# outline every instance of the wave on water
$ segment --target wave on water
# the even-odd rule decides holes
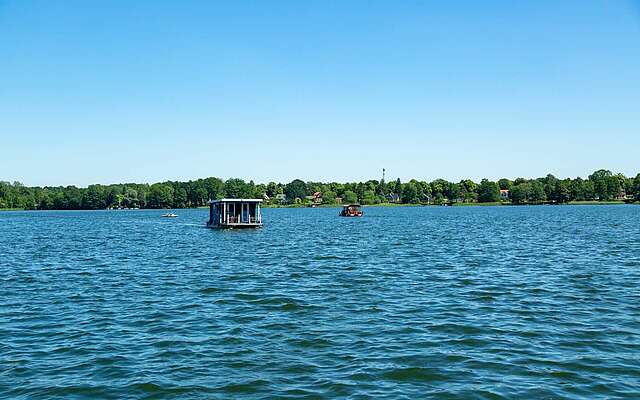
[[[206,210],[181,210],[179,218],[168,221],[151,212],[74,212],[59,218],[55,212],[0,214],[0,389],[0,398],[45,399],[147,398],[151,399],[268,398],[476,398],[480,399],[523,398],[640,398],[640,321],[638,289],[640,285],[640,207],[558,207],[367,207],[363,218],[347,220],[336,215],[335,209],[264,209],[264,228],[254,231],[205,230]]]

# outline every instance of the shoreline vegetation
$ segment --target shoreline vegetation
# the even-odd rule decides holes
[[[412,203],[413,204],[391,203],[365,204],[364,207],[430,207],[446,205],[457,207],[509,206],[528,206],[551,205],[611,205],[640,204],[640,202],[619,200],[605,201],[586,201],[573,201],[564,203],[516,204],[509,202],[501,202],[479,203],[479,202],[443,204],[432,204]],[[299,204],[282,205],[278,204],[264,204],[263,208],[281,209],[288,208],[309,208],[309,205]],[[310,207],[317,208],[334,208],[338,209],[343,206],[340,204],[318,204]],[[5,211],[14,211],[45,210],[36,208],[29,209],[21,208],[0,208],[0,212]],[[172,207],[178,209],[208,209],[208,206],[199,206],[197,207]],[[106,209],[66,209],[71,211],[98,211]],[[106,210],[139,210],[142,208],[112,208]],[[56,211],[64,211],[65,209],[59,209],[52,208],[47,210]],[[141,210],[158,210],[158,208],[144,208]],[[173,208],[162,208],[165,210]]]
[[[528,206],[551,205],[613,205],[636,204],[640,204],[640,202],[620,200],[600,201],[595,201],[585,200],[583,201],[572,201],[564,203],[547,202],[541,203],[514,203],[507,201],[503,201],[483,203],[478,202],[458,203],[444,203],[440,204],[414,203],[409,204],[397,203],[389,203],[367,204],[362,206],[369,207],[421,207],[440,206],[444,205],[458,207],[472,207],[495,206]],[[311,206],[308,205],[297,205],[293,204],[289,205],[267,204],[262,208],[307,208]],[[312,205],[311,207],[324,208],[342,208],[341,204],[321,204],[317,205]],[[209,208],[205,206],[201,206],[202,209]]]
[[[640,202],[640,172],[633,178],[602,169],[594,172],[586,178],[560,179],[550,174],[544,177],[532,179],[519,178],[512,180],[505,178],[495,181],[483,179],[478,183],[465,178],[457,183],[439,179],[429,182],[412,179],[404,183],[398,179],[389,182],[374,180],[364,182],[338,183],[307,182],[297,179],[285,184],[273,182],[266,184],[257,184],[234,178],[225,180],[213,177],[184,182],[168,181],[151,184],[128,183],[105,185],[90,185],[86,188],[71,186],[28,187],[20,183],[0,181],[0,211],[13,210],[72,210],[194,208],[206,206],[209,199],[232,198],[263,198],[265,207],[334,207],[342,204],[359,203],[365,205],[388,206],[414,206],[439,205],[462,206],[571,204],[619,204]]]

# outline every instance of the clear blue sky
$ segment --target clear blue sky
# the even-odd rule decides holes
[[[640,171],[640,5],[638,1],[384,1],[69,1],[0,0],[0,180],[19,180],[28,185],[53,185],[184,180],[210,176],[250,178],[257,182],[303,180],[340,181],[378,179],[384,166],[390,178],[404,179],[534,177],[552,173],[560,177],[583,176],[600,167],[633,176]]]

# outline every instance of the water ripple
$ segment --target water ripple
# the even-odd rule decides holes
[[[202,229],[207,210],[182,210],[178,221],[159,218],[162,211],[98,212],[0,212],[0,398],[33,399],[65,398],[74,399],[206,399],[439,398],[505,399],[510,398],[640,398],[640,206],[565,207],[368,208],[363,219],[340,219],[333,209],[265,209],[265,229],[240,232]]]

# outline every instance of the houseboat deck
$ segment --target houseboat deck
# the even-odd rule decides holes
[[[209,219],[206,225],[211,228],[257,228],[262,226],[262,220],[261,207],[262,199],[222,199],[220,200],[209,201],[210,211]]]

